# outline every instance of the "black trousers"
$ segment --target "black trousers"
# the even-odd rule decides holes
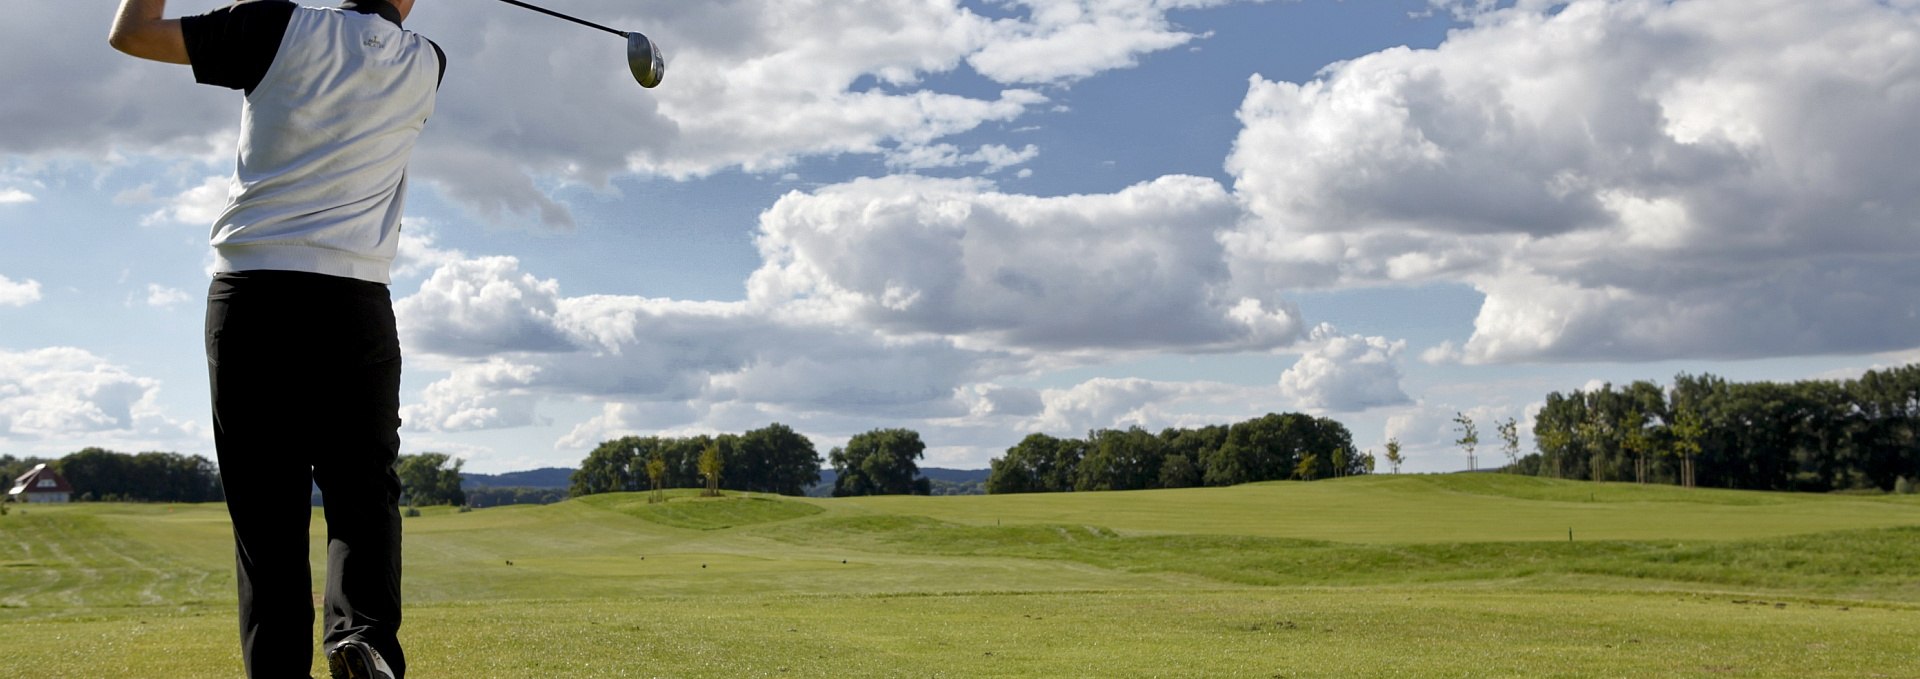
[[[398,395],[401,360],[390,295],[386,285],[324,275],[281,271],[253,271],[218,275],[210,286],[206,326],[206,346],[212,391],[213,423],[221,478],[235,534],[241,640],[248,677],[278,679],[309,676],[312,665],[314,604],[308,558],[311,484],[321,488],[328,541],[323,604],[326,648],[351,637],[371,644],[398,673],[404,673],[404,657],[395,636],[401,622],[401,519],[398,508],[401,486],[393,468],[399,449]]]

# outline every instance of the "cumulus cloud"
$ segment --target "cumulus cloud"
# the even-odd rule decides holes
[[[0,274],[0,306],[26,306],[41,300],[41,285],[38,281],[30,279],[16,282]]]
[[[603,441],[630,435],[649,435],[660,430],[698,420],[702,413],[687,402],[653,402],[627,403],[613,402],[603,404],[601,413],[577,425],[555,442],[555,449],[590,449]]]
[[[955,391],[989,365],[1013,359],[999,352],[962,348],[940,337],[895,337],[740,302],[693,302],[610,295],[563,297],[556,282],[521,272],[514,257],[491,257],[445,264],[428,277],[418,292],[396,302],[402,338],[409,349],[456,362],[450,375],[426,388],[426,402],[410,413],[420,427],[448,430],[511,426],[529,422],[533,398],[586,398],[631,404],[678,401],[743,402],[802,411],[857,412],[885,416],[944,416],[966,412]],[[603,416],[598,429],[617,428],[624,411]]]
[[[461,431],[530,425],[539,421],[535,414],[535,399],[526,389],[540,372],[537,366],[515,364],[500,358],[456,367],[450,376],[429,385],[423,391],[422,402],[403,406],[400,416],[409,428],[422,431]]]
[[[1444,365],[1461,363],[1463,357],[1460,349],[1453,341],[1449,340],[1422,351],[1419,359],[1424,363],[1431,365]]]
[[[141,221],[145,225],[173,223],[210,226],[223,212],[228,200],[231,183],[231,178],[227,176],[208,176],[200,184],[186,190],[166,201],[166,206],[149,214]]]
[[[1010,167],[1025,163],[1038,155],[1040,149],[1031,143],[1018,150],[1002,145],[995,144],[983,146],[970,153],[961,153],[959,148],[951,144],[940,144],[932,146],[916,147],[898,150],[888,155],[886,164],[894,169],[914,170],[936,168],[946,168],[985,164],[982,173],[993,174]]]
[[[566,296],[556,280],[522,270],[518,259],[441,253],[417,292],[395,303],[406,350],[452,364],[451,373],[430,385],[406,417],[417,428],[447,431],[525,425],[542,398],[615,404],[565,437],[564,442],[641,428],[668,403],[680,403],[708,424],[770,417],[832,429],[850,424],[840,416],[935,423],[977,439],[979,427],[1182,422],[1187,413],[1166,404],[1111,405],[1159,395],[1191,404],[1238,397],[1235,409],[1283,400],[1272,388],[1254,400],[1242,388],[1211,384],[1095,383],[1059,393],[1004,386],[995,380],[1048,365],[1099,360],[1117,351],[1198,353],[1270,350],[1291,345],[1300,335],[1298,313],[1272,290],[1255,296],[1233,290],[1219,234],[1243,214],[1222,185],[1200,177],[1167,177],[1106,194],[1043,198],[1002,193],[983,181],[894,176],[790,193],[762,215],[759,245],[764,265],[749,278],[747,300],[704,302],[617,295]],[[1365,356],[1337,357],[1360,366]],[[420,248],[436,252],[427,234]]]
[[[573,348],[568,339],[554,325],[559,293],[558,282],[518,272],[518,260],[509,256],[454,261],[439,268],[422,284],[418,292],[394,303],[403,343],[410,350],[462,357],[485,357],[496,352],[533,352],[564,351]]]
[[[822,317],[861,322],[895,334],[930,333],[967,338],[972,344],[1015,350],[1160,349],[1188,351],[1261,349],[1287,344],[1299,334],[1298,312],[1272,292],[1239,294],[1232,290],[1218,231],[1231,226],[1240,213],[1225,189],[1209,179],[1173,175],[1110,194],[1044,198],[1000,193],[981,181],[896,176],[853,182],[785,196],[763,215],[758,243],[764,264],[749,280],[749,299],[758,306],[791,305]]]
[[[1313,330],[1306,342],[1310,347],[1296,363],[1282,374],[1279,383],[1281,392],[1302,408],[1317,411],[1352,412],[1375,407],[1410,403],[1412,399],[1401,389],[1398,357],[1405,347],[1405,341],[1390,341],[1385,338],[1356,335],[1341,335],[1330,325],[1322,324]]]
[[[1255,218],[1225,236],[1236,281],[1243,286],[1336,287],[1438,281],[1468,282],[1487,296],[1471,338],[1459,351],[1466,362],[1766,356],[1905,348],[1920,334],[1920,275],[1907,265],[1920,250],[1920,174],[1902,150],[1920,146],[1920,62],[1910,58],[1920,41],[1920,19],[1912,5],[1856,0],[1811,4],[1786,0],[1576,0],[1572,2],[1447,3],[1475,22],[1432,50],[1391,49],[1330,66],[1314,81],[1299,85],[1254,77],[1239,114],[1245,126],[1228,161],[1236,193]]]
[[[996,416],[1029,417],[1041,414],[1046,405],[1043,395],[1035,389],[1020,387],[1012,387],[993,384],[978,384],[963,387],[960,396],[969,403],[969,416],[980,418]]]
[[[165,418],[156,404],[159,380],[138,376],[81,348],[54,347],[25,351],[0,350],[0,438],[26,440],[75,437],[178,436],[193,433],[194,426]]]
[[[1049,102],[1048,97],[1023,85],[1066,81],[1133,65],[1140,56],[1194,39],[1168,22],[1168,10],[1220,2],[1029,2],[1025,16],[990,20],[953,1],[883,0],[688,3],[591,0],[572,10],[643,31],[662,43],[670,72],[662,88],[641,91],[619,67],[619,43],[580,40],[577,28],[496,11],[421,16],[422,30],[441,37],[453,63],[436,120],[423,140],[419,163],[424,175],[490,219],[533,219],[554,227],[572,224],[569,210],[548,196],[553,181],[600,183],[628,172],[686,179],[736,167],[754,172],[779,171],[808,156],[879,154],[906,168],[983,163],[996,170],[1032,157],[1024,151],[991,148],[951,153],[938,140],[994,122],[1010,121]],[[984,96],[955,94],[924,84],[927,76],[957,71],[964,63],[1010,89]]]
[[[23,190],[16,188],[8,188],[6,189],[0,189],[0,205],[19,204],[32,202],[36,200],[35,196]]]
[[[1177,47],[1202,37],[1179,29],[1166,16],[1169,10],[1230,4],[1231,0],[1021,0],[1007,4],[1026,8],[1027,20],[995,22],[990,40],[966,60],[979,73],[1002,83],[1041,83],[1076,80],[1105,71],[1134,66],[1141,55]]]
[[[177,305],[193,301],[194,297],[183,291],[155,283],[147,285],[145,303],[149,306],[158,308],[169,309]]]
[[[1046,432],[1061,436],[1083,436],[1088,430],[1137,426],[1150,429],[1182,425],[1192,420],[1182,415],[1182,410],[1202,405],[1237,404],[1240,410],[1261,408],[1259,394],[1245,387],[1215,382],[1173,382],[1131,378],[1095,378],[1069,388],[1042,390],[1043,412],[1023,423],[1022,430]],[[1216,424],[1226,421],[1212,415],[1204,421]]]
[[[440,266],[466,260],[466,255],[460,250],[439,247],[435,225],[426,219],[410,218],[404,222],[396,257],[392,265],[392,276],[396,278],[409,278],[436,270]]]
[[[167,153],[206,154],[218,146],[212,138],[229,136],[238,119],[240,95],[222,96],[212,88],[194,87],[187,68],[128,58],[104,46],[104,35],[113,18],[114,6],[102,4],[85,6],[21,5],[13,8],[11,20],[0,26],[0,80],[9,83],[10,96],[0,98],[0,129],[31,132],[0,135],[0,154],[75,156],[106,160],[118,150],[158,151]],[[224,4],[208,1],[175,3],[174,11],[202,12]],[[46,40],[53,35],[74,37],[66,40]]]
[[[664,85],[647,91],[635,85],[624,68],[622,42],[506,7],[469,11],[420,11],[408,23],[443,46],[451,62],[435,114],[416,154],[414,177],[439,187],[474,213],[499,223],[571,226],[571,210],[552,196],[555,188],[578,182],[604,186],[611,177],[633,174],[687,178],[732,169],[775,172],[807,157],[860,154],[915,156],[941,139],[1020,116],[1050,101],[1030,85],[1065,82],[1136,64],[1142,56],[1197,39],[1168,21],[1169,11],[1223,4],[1228,0],[1030,0],[1012,17],[986,18],[956,0],[886,0],[727,2],[579,0],[568,11],[644,32],[663,46],[670,69]],[[36,130],[0,140],[0,153],[104,159],[120,154],[190,155],[215,162],[233,135],[239,94],[192,85],[188,69],[127,58],[86,39],[48,44],[43,35],[99,35],[112,20],[110,4],[77,11],[49,6],[22,7],[0,33],[0,77],[25,94],[0,102],[0,128]],[[988,94],[958,94],[925,81],[968,67],[1009,88]],[[171,7],[177,13],[199,13],[224,4],[210,0]],[[1010,159],[1001,153],[975,161],[1002,168]],[[156,219],[191,219],[174,211]]]

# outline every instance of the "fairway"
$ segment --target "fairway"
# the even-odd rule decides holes
[[[436,507],[406,522],[408,620],[402,632],[416,677],[1090,676],[1147,677],[1829,677],[1914,676],[1920,669],[1920,505],[1909,498],[1776,494],[1567,482],[1493,475],[1364,478],[1204,489],[1018,496],[805,499],[736,494],[714,500],[675,490],[666,504],[649,505],[644,494],[601,495],[556,504],[460,512]],[[28,508],[0,518],[0,605],[6,608],[10,661],[72,677],[237,677],[230,548],[223,505],[89,504]]]

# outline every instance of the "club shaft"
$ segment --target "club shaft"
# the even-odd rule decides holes
[[[502,2],[545,14],[610,33],[624,37],[628,34],[624,31],[617,30],[609,27],[517,0],[499,0]]]

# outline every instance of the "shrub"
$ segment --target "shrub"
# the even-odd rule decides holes
[[[1908,494],[1915,494],[1915,489],[1912,480],[1904,476],[1898,477],[1894,486],[1894,493],[1903,495]]]
[[[415,507],[408,507],[403,515],[409,518],[415,517],[419,517],[422,513]]]

